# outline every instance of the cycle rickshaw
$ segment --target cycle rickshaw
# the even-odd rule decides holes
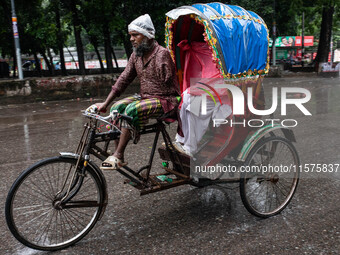
[[[6,220],[11,232],[21,243],[32,248],[42,250],[56,250],[65,248],[77,242],[85,236],[102,217],[108,202],[107,187],[104,175],[90,156],[94,156],[102,160],[109,156],[108,150],[110,141],[120,138],[119,124],[124,120],[129,123],[131,119],[127,116],[116,114],[104,117],[89,109],[83,113],[87,119],[76,153],[61,153],[56,157],[45,159],[31,166],[22,173],[11,187],[6,202]],[[249,87],[253,89],[252,95],[254,104],[260,109],[264,104],[262,81],[261,77],[268,72],[268,30],[263,20],[256,14],[237,6],[226,5],[219,3],[211,3],[180,7],[167,13],[166,34],[166,43],[175,62],[182,92],[188,86],[190,77],[194,75],[204,78],[204,73],[208,68],[216,69],[228,84],[232,84],[246,94]],[[227,182],[239,182],[242,201],[249,212],[257,216],[265,218],[278,214],[287,206],[294,194],[299,180],[299,171],[290,171],[286,173],[266,171],[241,172],[239,176],[223,175],[194,178],[190,173],[191,158],[176,151],[165,127],[170,116],[164,116],[141,130],[140,134],[156,133],[147,165],[135,170],[125,166],[117,171],[127,178],[125,183],[139,190],[141,195],[159,191],[186,184],[201,186]],[[200,142],[200,149],[196,155],[201,165],[212,166],[220,164],[237,167],[252,166],[262,166],[286,164],[293,166],[299,165],[299,157],[292,143],[295,139],[293,132],[277,124],[268,125],[259,128],[221,125],[209,132],[210,138]],[[210,51],[210,61],[199,62],[204,56],[188,59],[189,50],[183,50],[178,46],[184,40],[188,49],[192,45],[206,45]],[[157,141],[161,134],[165,143],[158,150],[163,161],[163,173],[152,174],[152,164],[157,148]],[[229,120],[250,119],[254,116],[246,106],[244,116],[230,114]],[[99,127],[101,122],[110,126],[109,130],[102,131]]]

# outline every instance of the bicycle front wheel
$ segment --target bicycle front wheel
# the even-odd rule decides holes
[[[246,160],[240,182],[240,192],[243,203],[247,210],[254,215],[259,217],[266,218],[280,213],[288,204],[292,198],[296,190],[299,179],[299,174],[298,167],[300,163],[298,155],[292,143],[285,138],[273,136],[265,139],[256,144],[249,154]]]
[[[76,160],[60,157],[45,159],[30,167],[22,173],[12,186],[7,197],[5,210],[7,223],[10,230],[16,239],[25,245],[33,249],[54,251],[65,248],[77,242],[85,236],[93,227],[97,221],[103,208],[104,197],[100,181],[93,169],[87,166],[84,177],[80,173],[80,169],[75,170]],[[62,200],[66,195],[69,199],[65,202]],[[72,183],[71,182],[74,171],[75,173]],[[66,192],[70,186],[70,192]]]

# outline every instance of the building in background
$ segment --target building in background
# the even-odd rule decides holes
[[[281,36],[276,38],[275,44],[276,50],[276,58],[279,64],[280,63],[301,64],[302,58],[302,36]],[[304,62],[308,64],[315,58],[317,49],[317,45],[314,40],[314,36],[304,36],[304,45],[305,49]],[[270,40],[269,47],[271,48],[273,43],[271,38]]]

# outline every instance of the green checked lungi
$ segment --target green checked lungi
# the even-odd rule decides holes
[[[114,103],[109,112],[116,110],[120,113],[132,117],[133,119],[132,123],[137,130],[143,127],[147,124],[149,118],[157,118],[163,115],[164,112],[160,101],[158,98],[142,99],[140,95],[136,95],[127,97]]]

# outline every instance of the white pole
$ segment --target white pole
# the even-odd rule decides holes
[[[331,35],[330,48],[331,57],[331,61],[330,61],[332,65],[334,56],[333,53],[333,35]]]
[[[17,17],[15,11],[15,9],[14,0],[11,0],[12,14],[12,20],[13,34],[15,43],[16,53],[17,62],[18,74],[20,80],[24,79],[23,78],[22,63],[21,59],[21,55],[20,46],[18,29],[17,24]]]
[[[273,37],[272,50],[272,54],[273,58],[272,56],[273,61],[272,65],[275,66],[276,66],[276,48],[275,44],[276,38],[276,26],[274,21],[273,30]]]

